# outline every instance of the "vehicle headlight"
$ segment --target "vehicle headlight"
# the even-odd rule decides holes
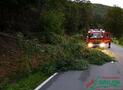
[[[88,47],[90,48],[93,47],[93,43],[88,43]]]
[[[105,46],[105,43],[100,43],[99,47],[100,46],[102,48],[106,47]]]

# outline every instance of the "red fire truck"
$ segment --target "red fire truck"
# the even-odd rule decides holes
[[[112,47],[111,46],[111,41],[112,41],[111,37],[111,33],[109,32],[104,32],[106,31],[102,29],[98,30],[100,29],[90,29],[87,34],[87,36],[86,41],[89,48],[96,47],[105,48],[106,46],[106,44],[108,44],[108,48]]]

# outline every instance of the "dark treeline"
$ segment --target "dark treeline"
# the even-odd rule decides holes
[[[122,38],[123,36],[123,9],[119,7],[115,6],[113,7],[110,9],[109,9],[107,14],[106,14],[104,26],[105,26],[105,28],[111,32],[112,32],[113,35],[118,38]]]
[[[10,33],[15,34],[19,32],[21,32],[26,36],[35,36],[41,39],[43,39],[43,41],[48,41],[49,38],[53,36],[52,35],[56,34],[60,35],[69,34],[67,35],[75,34],[79,32],[84,32],[90,28],[103,28],[107,30],[112,32],[115,37],[122,37],[123,33],[123,11],[121,8],[114,6],[116,7],[110,7],[98,4],[91,4],[90,1],[86,0],[77,0],[73,1],[69,0],[23,0],[0,0],[0,32]]]
[[[70,35],[80,31],[81,30],[88,29],[91,22],[92,16],[91,8],[92,6],[90,2],[86,0],[79,1],[79,0],[73,2],[69,0],[1,0],[0,3],[0,32],[12,33],[14,34],[18,32],[21,32],[28,36],[29,35],[36,33],[41,34],[38,36],[42,36],[42,34],[45,36],[50,33],[61,34],[61,35],[65,34],[69,34]]]

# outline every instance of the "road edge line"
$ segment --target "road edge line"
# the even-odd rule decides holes
[[[58,74],[57,72],[55,73],[51,76],[38,86],[33,90],[39,90],[40,89],[47,83],[54,77]]]

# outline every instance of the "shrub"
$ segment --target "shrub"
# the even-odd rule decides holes
[[[35,72],[37,73],[30,74],[30,76],[17,81],[17,83],[12,83],[6,86],[5,90],[34,90],[32,89],[36,88],[36,86],[37,86],[46,79],[49,77],[45,74],[40,72]]]
[[[89,64],[88,61],[87,61],[83,59],[77,59],[77,61],[76,59],[74,63],[72,63],[72,65],[71,69],[76,70],[81,70],[88,69]]]
[[[60,71],[73,70],[80,70],[87,69],[88,66],[88,62],[83,59],[82,54],[84,52],[81,52],[83,48],[80,44],[71,42],[72,41],[68,41],[64,43],[61,43],[63,44],[52,46],[54,45],[49,45],[46,50],[47,54],[50,56],[50,60],[49,60],[42,66],[42,70],[46,72],[48,72],[48,74],[50,74],[56,71]]]
[[[110,62],[114,59],[113,58],[107,55],[100,51],[96,50],[92,50],[87,58],[89,63],[92,64],[101,65],[107,63],[105,62]]]
[[[41,70],[42,72],[48,74],[46,75],[50,75],[55,72],[56,72],[56,66],[54,62],[48,61],[42,65],[41,66]]]
[[[58,39],[62,38],[59,36],[64,34],[64,27],[63,26],[65,17],[64,19],[64,13],[58,11],[50,10],[45,12],[44,12],[43,16],[42,14],[40,19],[39,22],[39,26],[42,31],[38,34],[40,34],[38,38],[43,42],[51,44],[54,43],[52,44],[57,43],[61,40]]]
[[[43,32],[38,34],[37,35],[40,42],[46,44],[50,44],[54,45],[63,43],[65,39],[64,40],[64,36],[56,34],[52,32],[49,32],[45,33],[47,32]]]
[[[123,41],[122,43],[123,39],[123,37],[119,38],[113,38],[113,42],[116,44],[123,45]]]
[[[119,44],[119,40],[118,42],[117,38],[113,38],[113,42],[117,44]]]
[[[123,45],[123,38],[122,36],[119,40],[119,44]]]
[[[18,39],[18,44],[22,51],[21,62],[24,64],[25,68],[26,66],[25,71],[30,73],[30,71],[31,73],[33,69],[32,66],[32,58],[33,56],[38,54],[41,53],[42,49],[38,42],[38,40],[36,39],[31,40],[25,39],[22,33],[18,33],[17,37]]]
[[[49,10],[49,11],[44,12],[44,15],[41,15],[40,22],[40,24],[41,30],[45,30],[43,31],[47,33],[50,32],[51,32],[62,35],[64,32],[63,26],[64,22],[65,17],[64,19],[64,13],[57,11],[53,10]]]

